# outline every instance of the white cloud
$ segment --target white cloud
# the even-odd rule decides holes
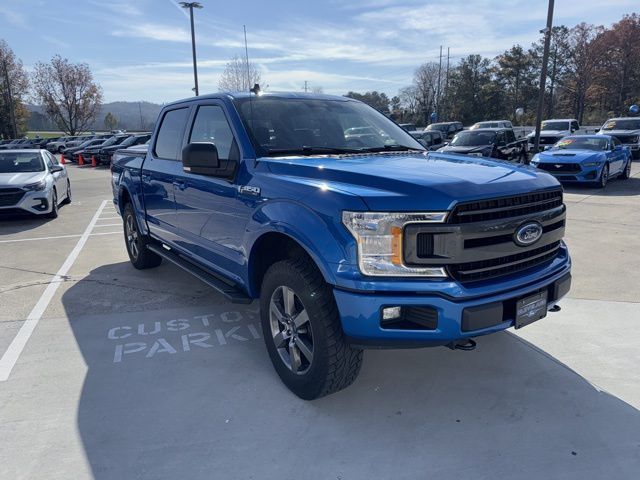
[[[3,6],[0,5],[0,14],[6,21],[14,26],[19,27],[26,27],[27,25],[26,18],[24,14],[18,11],[17,7]]]

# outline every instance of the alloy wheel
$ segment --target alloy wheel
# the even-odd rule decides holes
[[[125,223],[125,228],[127,243],[129,251],[134,259],[138,258],[140,248],[139,247],[139,237],[137,229],[135,223],[135,221],[132,215],[127,215]]]
[[[269,317],[272,337],[276,348],[283,363],[294,373],[300,375],[304,374],[310,369],[313,362],[314,346],[310,320],[307,312],[298,295],[290,287],[280,286],[274,290],[270,300],[269,311]]]

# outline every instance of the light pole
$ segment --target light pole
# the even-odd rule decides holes
[[[534,152],[538,152],[539,148],[540,133],[542,114],[544,103],[544,98],[546,87],[547,68],[550,44],[552,32],[552,25],[554,6],[554,0],[549,0],[547,20],[546,28],[540,32],[545,34],[545,38],[543,54],[542,65],[540,80],[540,88],[536,120],[534,143]]]
[[[197,68],[196,55],[195,38],[194,23],[193,8],[201,9],[204,7],[198,2],[185,2],[183,1],[179,4],[184,8],[188,8],[190,13],[191,34],[192,42],[193,66],[194,73],[195,91],[195,95],[198,96],[199,94]]]

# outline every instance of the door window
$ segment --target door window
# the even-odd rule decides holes
[[[187,120],[188,108],[184,107],[179,109],[167,111],[162,120],[155,144],[154,153],[156,157],[171,160],[179,160],[179,152],[182,141],[183,130]]]
[[[506,135],[507,143],[512,143],[516,141],[513,131],[509,130],[505,131]]]
[[[232,155],[232,149],[237,150],[232,132],[225,115],[221,107],[214,105],[203,105],[198,108],[189,139],[189,143],[200,142],[206,142],[213,143],[216,147],[218,151],[218,157],[222,160],[228,160]]]

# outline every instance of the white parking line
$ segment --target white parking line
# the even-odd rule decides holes
[[[71,235],[67,235],[44,237],[39,237],[19,239],[5,240],[0,241],[0,243],[11,243],[31,241],[48,240],[60,239],[67,238],[77,238],[82,236],[82,234],[75,234]],[[121,234],[123,231],[114,231],[110,232],[106,232],[92,233],[88,236],[94,236],[114,234]]]
[[[110,224],[99,224],[94,226],[97,227],[104,227],[117,226],[121,226],[121,224],[119,223],[112,224],[114,223]]]
[[[11,372],[34,330],[57,290],[60,285],[63,278],[68,272],[77,258],[88,239],[98,219],[108,200],[104,200],[97,210],[74,248],[56,274],[51,280],[6,351],[0,360],[0,382],[8,380]]]

